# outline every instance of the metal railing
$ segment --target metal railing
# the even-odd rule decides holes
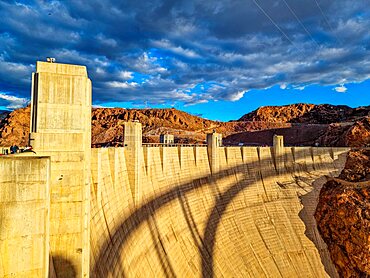
[[[208,145],[204,144],[193,144],[175,143],[143,143],[142,146],[145,147],[179,147],[177,146],[186,147],[205,147]]]
[[[177,146],[186,147],[205,147],[208,145],[206,144],[196,144],[176,143],[142,143],[142,147],[179,147]],[[107,143],[98,143],[92,144],[92,148],[98,148],[117,147],[123,147],[127,146],[127,145],[121,142],[111,142]]]

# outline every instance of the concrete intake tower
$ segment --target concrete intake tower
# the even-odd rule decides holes
[[[339,277],[319,233],[313,216],[322,184],[326,181],[325,175],[334,176],[343,168],[348,148],[284,147],[283,138],[276,135],[273,147],[224,147],[220,145],[220,136],[216,133],[208,135],[207,146],[143,145],[141,124],[137,122],[125,123],[124,148],[91,148],[91,83],[85,66],[38,62],[32,80],[30,144],[36,153],[0,156],[0,277]]]

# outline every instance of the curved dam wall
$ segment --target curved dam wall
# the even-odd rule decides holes
[[[220,147],[216,149],[218,160],[218,170],[212,173],[207,147],[139,147],[136,158],[139,174],[134,187],[127,167],[133,160],[132,153],[126,148],[92,149],[91,164],[92,176],[90,216],[90,274],[94,277],[218,277],[222,276],[237,277],[338,277],[332,264],[325,244],[318,233],[313,215],[321,186],[325,180],[324,175],[336,175],[343,166],[348,148],[282,148],[278,150],[267,147]]]

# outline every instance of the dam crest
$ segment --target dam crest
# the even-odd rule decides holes
[[[91,148],[91,82],[84,66],[38,62],[32,81],[31,118],[30,142],[36,153],[4,156],[0,158],[0,277],[223,277],[338,277],[326,246],[318,232],[313,214],[316,208],[319,193],[326,176],[337,176],[344,165],[348,148],[303,147],[284,147],[282,136],[274,137],[274,147],[222,147],[217,133],[208,134],[206,146],[143,145],[141,124],[136,122],[125,123],[124,148]]]

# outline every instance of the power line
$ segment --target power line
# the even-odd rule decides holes
[[[326,23],[329,27],[336,39],[338,43],[342,43],[340,39],[338,37],[334,32],[334,30],[328,20],[328,19],[324,13],[322,9],[317,0],[314,0],[314,2],[315,2],[323,17]]]
[[[260,10],[271,22],[283,35],[290,43],[296,47],[296,45],[294,43],[288,36],[277,24],[258,3],[256,0],[253,0],[253,1],[255,4]]]
[[[297,15],[287,2],[284,0],[283,1],[287,7],[299,23],[301,26],[305,31],[314,43],[319,47],[320,47],[320,46],[316,40],[315,40],[311,34],[304,25],[302,21],[299,19]]]

